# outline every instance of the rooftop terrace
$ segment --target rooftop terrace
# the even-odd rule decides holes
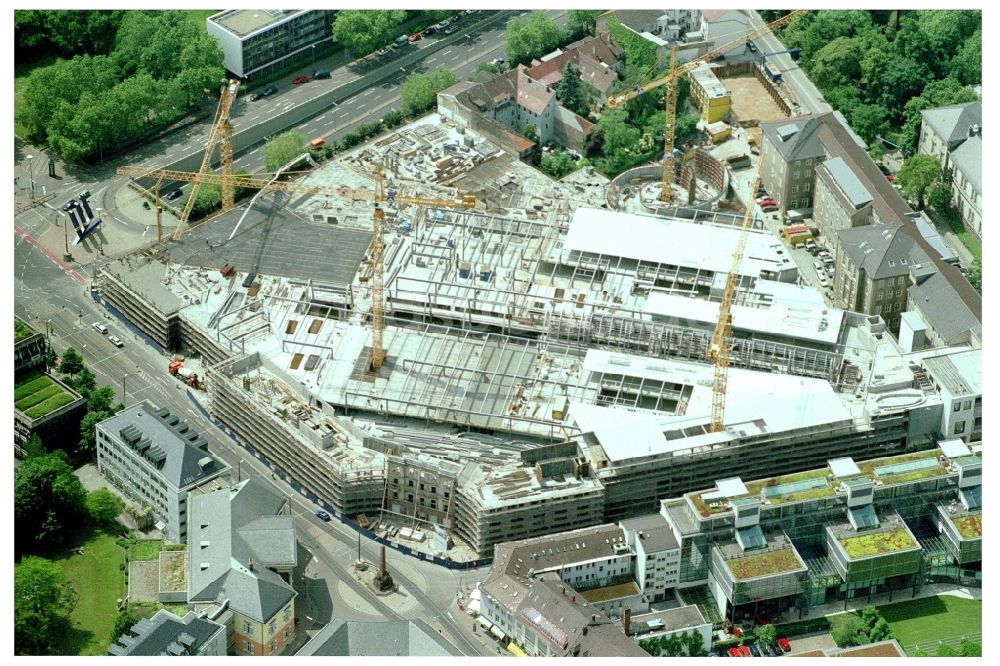
[[[982,517],[981,513],[977,513],[964,516],[953,518],[952,521],[956,527],[959,533],[963,538],[970,539],[978,538],[982,537]]]
[[[855,559],[912,549],[917,545],[906,529],[894,529],[886,531],[879,531],[867,534],[863,534],[849,538],[841,538],[839,541],[850,558]]]
[[[736,580],[745,580],[782,573],[798,571],[805,568],[796,555],[793,547],[789,546],[788,548],[761,552],[751,551],[744,556],[726,560],[727,565]]]

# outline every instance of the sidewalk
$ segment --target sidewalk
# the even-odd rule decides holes
[[[957,596],[968,599],[982,600],[982,588],[970,588],[944,584],[930,584],[923,586],[915,596],[908,590],[897,591],[893,593],[891,603],[889,593],[882,593],[873,596],[870,602],[867,596],[849,600],[845,609],[843,601],[813,607],[809,609],[809,617],[813,618],[861,610],[870,603],[879,606],[941,595]],[[790,621],[796,621],[793,617]]]

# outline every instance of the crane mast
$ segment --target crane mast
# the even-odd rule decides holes
[[[723,429],[728,371],[733,340],[731,308],[739,275],[739,269],[745,247],[748,232],[753,216],[752,202],[747,206],[736,247],[733,253],[715,329],[707,351],[708,360],[714,362],[714,379],[710,432],[718,432]],[[750,187],[750,193],[756,192],[760,181],[759,171],[754,177]]]

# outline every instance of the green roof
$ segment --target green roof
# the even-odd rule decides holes
[[[726,563],[736,580],[743,580],[781,573],[800,570],[802,566],[791,547],[785,549],[756,553],[752,553],[742,557],[726,560]]]
[[[15,384],[15,409],[21,412],[30,419],[37,419],[75,401],[77,397],[67,391],[47,375],[36,372],[27,375]]]
[[[843,538],[839,541],[850,558],[855,559],[909,549],[917,545],[905,529],[896,530],[870,533],[848,538]]]
[[[981,514],[975,514],[957,518],[953,518],[952,520],[960,535],[964,538],[968,539],[981,538],[982,532]]]
[[[15,319],[14,323],[15,331],[15,343],[20,341],[34,334],[34,330],[19,320]]]

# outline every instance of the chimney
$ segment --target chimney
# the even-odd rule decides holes
[[[572,595],[572,598],[571,600],[574,604],[575,602],[575,595],[576,594]]]
[[[626,607],[623,612],[623,627],[625,635],[629,636],[631,631],[630,627],[631,613],[630,608]]]
[[[253,572],[255,567],[253,558],[251,556],[248,560],[248,562],[247,567],[249,571]]]

